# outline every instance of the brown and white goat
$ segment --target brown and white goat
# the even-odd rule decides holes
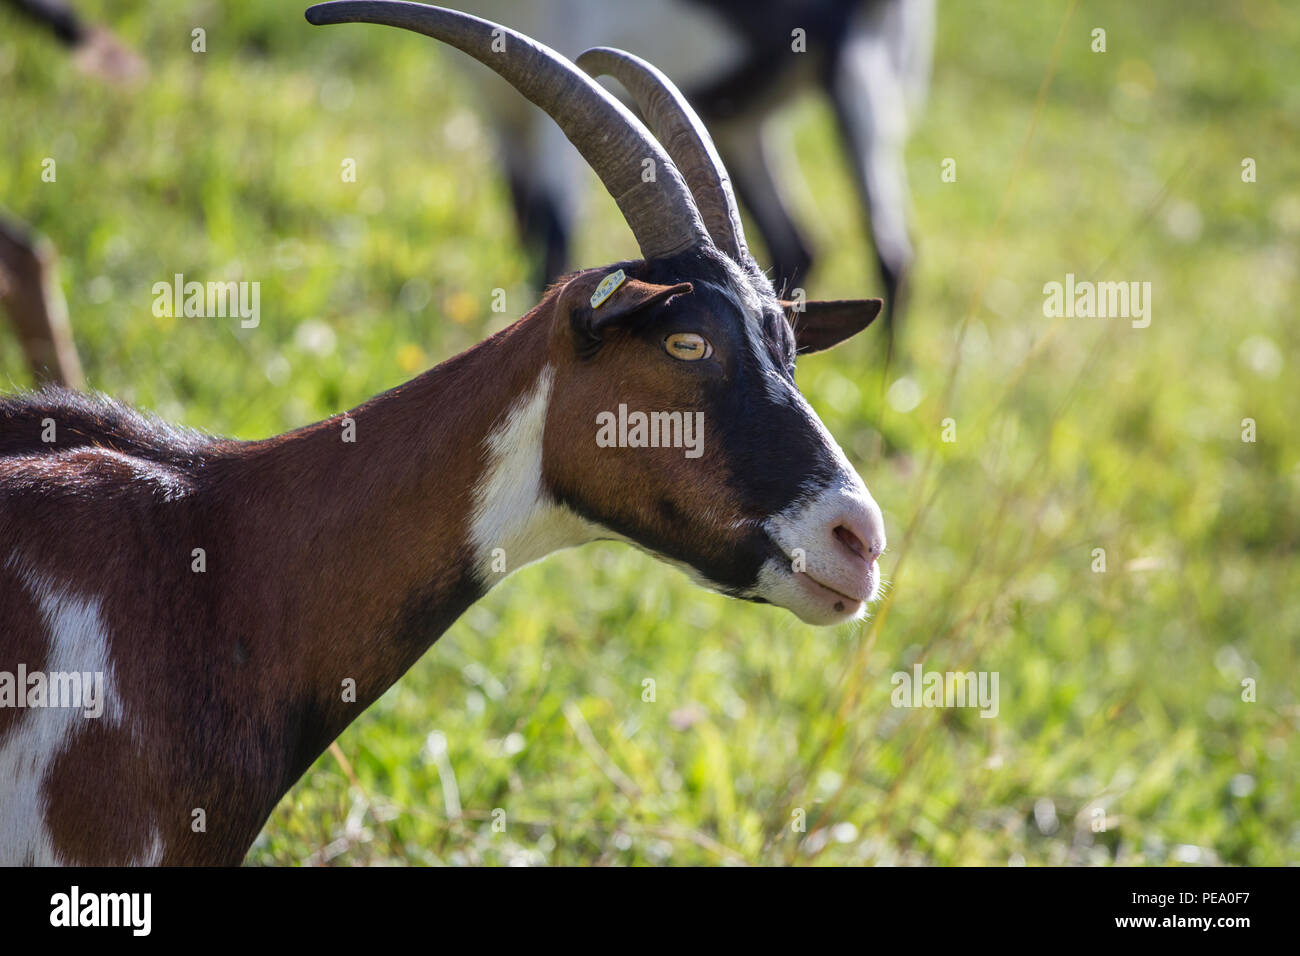
[[[739,598],[782,605],[810,623],[829,624],[859,616],[876,594],[884,532],[880,510],[793,382],[795,353],[829,347],[868,324],[880,300],[815,304],[787,313],[748,253],[725,174],[702,126],[675,89],[651,66],[617,50],[592,51],[583,65],[617,75],[637,99],[659,139],[574,64],[519,34],[465,15],[412,3],[338,2],[311,7],[310,22],[370,21],[404,27],[438,38],[486,62],[556,119],[617,199],[644,258],[572,274],[515,324],[417,378],[335,418],[261,441],[239,442],[177,430],[103,399],[54,390],[0,402],[0,672],[102,674],[101,717],[66,707],[0,707],[0,863],[239,863],[278,800],[343,729],[411,667],[451,623],[505,573],[556,550],[602,537],[626,540],[691,573],[703,584]],[[598,419],[624,403],[633,410],[702,413],[708,438],[698,458],[672,447],[606,447],[595,440]],[[619,269],[626,277],[602,302],[600,288]]]

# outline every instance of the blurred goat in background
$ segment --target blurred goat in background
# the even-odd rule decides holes
[[[619,47],[654,62],[679,85],[711,131],[735,189],[767,247],[776,288],[788,290],[804,282],[817,257],[773,174],[769,151],[770,121],[778,110],[803,92],[816,92],[829,100],[867,217],[885,292],[885,314],[892,342],[895,315],[901,313],[914,254],[909,229],[909,193],[903,155],[909,117],[923,104],[929,80],[934,28],[934,0],[642,0],[628,4],[593,0],[539,0],[525,4],[510,0],[451,0],[449,5],[510,25],[571,56],[597,44]],[[538,263],[536,281],[546,284],[568,270],[571,237],[584,173],[578,156],[545,116],[475,64],[470,64],[491,114],[524,240]]]
[[[904,304],[914,255],[909,226],[910,197],[903,154],[909,118],[924,102],[930,71],[934,25],[934,0],[645,0],[621,5],[600,0],[448,0],[448,5],[513,27],[572,57],[593,46],[618,46],[658,64],[684,91],[710,129],[738,196],[767,248],[776,289],[789,290],[805,282],[817,256],[772,170],[770,122],[779,109],[807,91],[827,97],[868,219],[884,293],[885,317],[891,349]],[[499,143],[522,239],[536,262],[534,281],[544,287],[566,272],[585,172],[580,157],[545,115],[480,65],[466,64],[474,72]],[[80,386],[82,375],[56,273],[54,247],[21,224],[0,216],[0,294],[37,379]],[[145,64],[104,28],[85,24],[65,0],[0,0],[53,33],[83,71],[117,84],[129,84],[145,74]]]

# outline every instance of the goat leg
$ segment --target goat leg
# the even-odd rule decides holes
[[[761,122],[735,120],[719,126],[714,142],[729,173],[738,198],[751,215],[767,248],[774,271],[773,280],[778,290],[788,290],[806,279],[815,259],[811,248],[789,210],[787,202],[771,170]]]
[[[38,381],[48,381],[79,389],[84,383],[80,362],[72,336],[66,304],[57,278],[56,257],[52,244],[13,221],[0,216],[0,299],[17,330],[21,345]]]
[[[866,212],[885,291],[885,319],[892,350],[914,255],[908,220],[909,189],[903,155],[907,128],[905,85],[887,31],[879,27],[856,31],[842,50],[830,78],[829,89],[836,120],[851,159],[856,180]]]

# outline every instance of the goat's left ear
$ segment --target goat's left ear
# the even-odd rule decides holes
[[[855,300],[813,300],[804,302],[781,300],[781,305],[796,337],[797,352],[802,354],[831,348],[866,328],[880,312],[883,304],[880,298]]]
[[[645,282],[637,279],[621,277],[616,274],[602,278],[599,284],[592,282],[578,283],[576,288],[565,290],[574,296],[570,310],[570,320],[580,354],[588,355],[598,349],[605,331],[625,324],[646,309],[678,295],[691,293],[694,287],[689,282],[667,285]]]

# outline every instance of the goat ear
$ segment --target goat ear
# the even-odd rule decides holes
[[[580,353],[589,355],[597,349],[606,330],[624,325],[644,310],[678,295],[691,293],[694,287],[687,282],[670,285],[664,285],[623,277],[615,272],[612,276],[590,277],[590,281],[576,283],[565,292],[575,298],[570,307],[570,321]]]
[[[866,328],[880,312],[883,304],[880,298],[854,300],[813,300],[804,302],[781,300],[782,307],[795,335],[798,354],[809,353],[831,348]]]

